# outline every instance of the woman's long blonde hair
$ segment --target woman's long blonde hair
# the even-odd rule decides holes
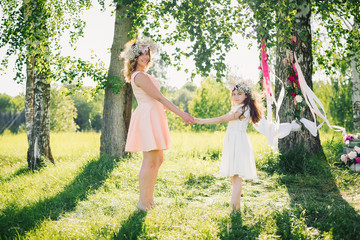
[[[131,77],[132,73],[136,71],[138,57],[142,54],[144,53],[140,52],[138,54],[133,60],[129,59],[125,59],[124,65],[124,69],[123,70],[126,82],[131,82]],[[132,40],[128,42],[127,42],[124,47],[124,51],[129,51],[132,46],[133,48],[136,44],[136,40]],[[147,67],[148,68],[152,65],[151,52],[150,48],[149,51],[149,55],[150,59],[148,64]]]

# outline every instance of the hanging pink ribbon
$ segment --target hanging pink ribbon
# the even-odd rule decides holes
[[[267,56],[266,49],[264,41],[261,45],[261,50],[262,68],[264,80],[264,83],[267,94],[268,94],[271,96],[273,96],[270,79],[269,74],[269,70],[267,60]]]
[[[296,69],[294,62],[292,63],[294,71],[296,75],[297,87],[298,89],[300,87],[299,83],[299,79]]]

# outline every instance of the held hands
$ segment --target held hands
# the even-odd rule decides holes
[[[182,116],[181,117],[186,124],[193,124],[195,123],[194,119],[190,114],[183,112]]]
[[[193,117],[189,114],[185,112],[184,111],[181,117],[186,124],[193,124],[195,123],[200,124],[204,124],[204,119],[195,118]]]

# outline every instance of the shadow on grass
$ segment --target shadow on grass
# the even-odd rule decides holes
[[[5,179],[5,181],[10,181],[15,178],[19,176],[24,175],[31,173],[32,173],[29,169],[28,167],[23,167],[19,169],[15,172],[15,173]]]
[[[360,216],[355,210],[341,195],[331,171],[331,168],[323,155],[310,157],[307,161],[307,170],[300,174],[287,173],[282,171],[280,180],[287,187],[289,195],[291,199],[292,214],[288,213],[281,215],[277,219],[278,228],[277,233],[283,239],[297,239],[297,237],[306,235],[306,227],[311,227],[317,229],[314,233],[324,235],[332,235],[334,239],[358,239],[360,230]],[[293,218],[305,222],[299,227],[304,229],[298,233],[298,228],[294,226]],[[320,230],[322,233],[315,233]]]
[[[114,239],[129,239],[133,240],[134,239],[138,239],[141,234],[142,234],[144,229],[143,225],[145,220],[146,213],[147,212],[135,210],[128,218],[128,219],[121,223],[121,227],[119,231],[114,237]]]
[[[222,228],[219,234],[219,238],[222,239],[257,239],[260,233],[259,232],[255,227],[243,225],[242,217],[240,212],[235,212],[237,213],[231,213],[230,216],[230,223],[227,219],[221,223],[222,227]]]
[[[0,215],[0,238],[7,239],[14,238],[22,235],[40,225],[45,220],[57,220],[62,213],[73,210],[76,206],[78,202],[83,200],[94,191],[100,187],[112,171],[116,165],[116,160],[103,156],[96,160],[90,161],[83,167],[83,171],[76,177],[72,183],[65,187],[63,191],[53,197],[43,199],[33,204],[20,209],[14,204],[8,205]]]

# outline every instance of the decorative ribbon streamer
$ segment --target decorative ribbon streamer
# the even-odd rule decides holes
[[[265,135],[271,148],[276,152],[278,151],[278,139],[286,137],[293,131],[298,131],[301,129],[301,125],[294,120],[292,123],[280,123],[280,119],[278,113],[283,101],[285,93],[284,86],[284,82],[279,78],[275,74],[268,66],[265,44],[263,41],[261,48],[262,67],[266,92],[267,110],[267,117],[261,119],[259,123],[254,126],[256,130]],[[326,117],[323,105],[315,94],[307,84],[297,60],[295,53],[294,52],[295,61],[292,65],[297,77],[297,86],[299,87],[310,110],[314,119],[314,122],[301,117],[300,121],[309,131],[316,138],[318,130],[322,127],[325,121],[329,127],[335,131],[341,131],[345,136],[346,134],[345,128],[331,125]],[[280,81],[281,85],[282,85],[277,102],[274,96],[272,90],[269,73],[269,69]],[[272,118],[272,103],[274,103],[276,108],[276,123],[273,123]],[[318,127],[316,123],[316,115],[317,115],[324,120]],[[318,107],[319,104],[320,110]]]
[[[318,115],[330,128],[331,129],[335,131],[341,131],[345,136],[346,134],[345,128],[337,126],[334,126],[330,124],[326,116],[323,105],[319,99],[307,84],[304,77],[300,67],[295,53],[294,52],[295,61],[295,65],[298,75],[299,83],[302,94],[312,114],[313,115],[315,128],[319,129],[322,126],[317,127],[316,120],[316,115]],[[317,104],[319,105],[320,109],[318,108]]]
[[[261,45],[262,61],[262,67],[264,80],[265,84],[265,88],[267,92],[270,96],[273,96],[269,74],[268,66],[267,61],[267,57],[265,44],[264,41]]]

